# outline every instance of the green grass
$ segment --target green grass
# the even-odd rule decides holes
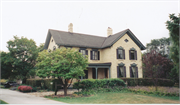
[[[76,97],[70,98],[71,99],[64,97],[66,98],[56,98],[46,97],[57,101],[59,101],[71,104],[163,104],[172,104],[179,103],[179,97],[163,97],[153,95],[149,95],[137,94],[130,92],[108,92],[104,93],[99,93],[93,96],[89,97],[80,97],[74,98]]]
[[[5,102],[6,101],[0,100],[0,104],[9,104]]]

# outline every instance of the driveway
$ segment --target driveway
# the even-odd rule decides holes
[[[16,91],[11,90],[7,89],[0,89],[0,99],[8,103],[9,104],[67,104],[62,102],[61,102],[48,99],[47,98],[39,97],[27,94]]]

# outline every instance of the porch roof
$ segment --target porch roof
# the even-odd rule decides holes
[[[88,66],[88,68],[97,68],[95,67],[100,68],[109,68],[111,66],[111,62],[107,62],[109,63],[90,63]]]

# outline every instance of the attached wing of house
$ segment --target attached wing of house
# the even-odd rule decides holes
[[[70,30],[68,32],[50,29],[49,29],[44,47],[44,49],[50,50],[54,50],[58,48],[67,47],[75,48],[79,51],[84,55],[88,55],[88,59],[89,63],[88,70],[85,70],[85,77],[80,77],[83,79],[89,79],[93,78],[93,79],[114,78],[124,77],[129,78],[141,78],[143,77],[142,72],[142,63],[141,50],[145,50],[145,47],[129,29],[124,30],[113,35],[111,35],[112,33],[109,27],[108,30],[108,36],[106,37],[102,37],[93,35],[89,35],[85,34],[75,33]]]

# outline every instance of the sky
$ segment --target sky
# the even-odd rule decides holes
[[[12,0],[1,0],[1,28],[0,51],[8,51],[7,46],[7,41],[12,40],[15,35],[19,37],[25,37],[29,39],[33,39],[38,47],[41,43],[45,43],[46,38],[48,29],[52,29],[64,31],[68,31],[68,25],[73,22],[73,32],[94,35],[107,37],[107,28],[110,27],[112,28],[114,34],[126,29],[130,29],[133,33],[141,42],[145,47],[148,42],[149,44],[152,39],[158,39],[164,37],[169,37],[169,32],[166,28],[165,22],[169,19],[169,14],[175,13],[176,17],[180,13],[179,9],[180,0],[146,0],[142,1],[136,0],[132,1],[128,0],[124,1],[121,0],[117,1],[96,1],[92,0],[88,1],[66,1],[54,0],[50,1],[46,0]]]

